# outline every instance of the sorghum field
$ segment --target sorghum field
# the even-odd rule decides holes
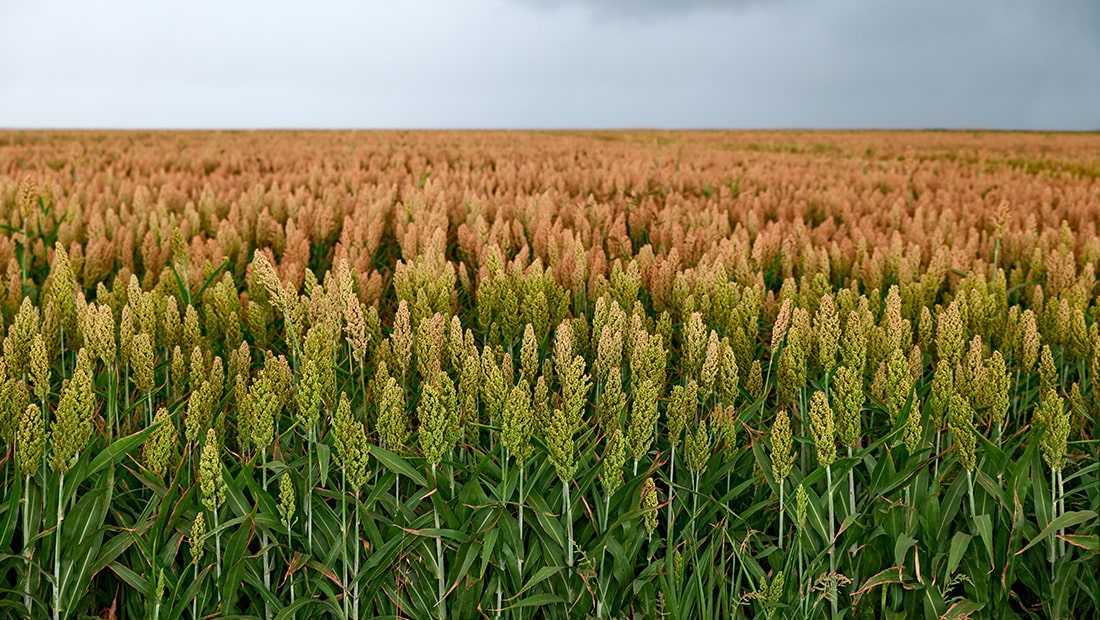
[[[646,617],[1095,618],[1100,608],[1100,414],[1100,136],[1043,134],[694,132],[558,133],[337,132],[153,133],[0,132],[0,311],[3,327],[0,424],[5,445],[0,502],[0,602],[5,616],[45,618]]]

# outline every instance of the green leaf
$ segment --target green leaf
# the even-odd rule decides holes
[[[973,602],[967,599],[963,599],[951,605],[945,614],[941,618],[944,620],[953,620],[961,618],[966,618],[983,609],[986,605]]]
[[[1067,512],[1052,521],[1024,547],[1015,553],[1020,555],[1035,545],[1048,539],[1058,530],[1082,524],[1095,518],[1098,514],[1088,510]]]
[[[994,552],[992,538],[992,523],[988,514],[982,514],[975,517],[975,525],[987,551],[991,566],[994,566]]]
[[[1085,551],[1092,554],[1100,553],[1100,535],[1078,535],[1068,534],[1059,537],[1068,543]]]
[[[946,570],[946,580],[949,580],[954,573],[965,553],[971,539],[971,535],[961,531],[955,533],[951,541],[949,555]]]
[[[370,448],[371,455],[375,457],[381,464],[391,471],[411,480],[421,487],[428,487],[427,482],[423,475],[409,464],[405,459],[398,455],[385,449],[375,445],[371,445]]]
[[[904,533],[899,535],[895,544],[894,551],[895,564],[900,566],[904,564],[905,557],[909,549],[915,545],[917,541],[913,538]]]

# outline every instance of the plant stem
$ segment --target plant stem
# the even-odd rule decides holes
[[[307,520],[307,552],[312,554],[313,550],[312,545],[313,535],[312,502],[311,500],[314,487],[313,482],[312,457],[314,446],[314,431],[311,423],[308,433],[307,473],[308,481],[308,486],[303,498]]]
[[[849,493],[850,507],[849,514],[851,515],[855,515],[856,511],[854,477],[854,466],[848,470]],[[847,448],[848,458],[852,459],[852,450],[850,446]]]
[[[967,473],[968,490],[969,502],[972,518],[976,518],[976,512],[974,500],[973,483],[973,479],[972,472],[968,470]]]
[[[290,587],[290,601],[293,606],[295,600],[295,593],[292,573],[290,573],[289,568],[293,561],[292,554],[292,536],[291,529],[288,524],[288,542],[287,551],[288,573],[287,579]]]
[[[222,560],[221,556],[220,537],[218,511],[217,505],[213,510],[213,519],[216,549],[216,577],[220,582],[221,576],[221,568]],[[219,593],[220,591],[220,584],[219,582]]]
[[[835,553],[834,505],[833,499],[832,486],[831,465],[826,465],[827,481],[828,512],[829,530],[829,547],[830,571],[835,574],[830,577],[830,600],[832,611],[832,616],[836,618],[838,605],[835,575],[836,570]]]
[[[195,620],[198,620],[198,593],[197,590],[195,595],[192,599],[192,615]],[[198,582],[199,572],[198,564],[193,562],[193,568],[194,580],[196,583]]]
[[[31,555],[29,524],[30,524],[29,513],[29,498],[30,476],[25,474],[23,509],[23,551],[26,563],[24,589],[24,603],[29,618],[32,613],[31,582],[32,581],[31,566]]]
[[[518,533],[517,568],[520,575],[522,577],[525,550],[523,541],[524,521],[524,464],[521,460],[519,464],[519,495],[518,518]]]
[[[55,535],[54,554],[54,620],[59,620],[62,613],[61,603],[60,562],[60,554],[62,525],[64,518],[64,502],[63,491],[65,474],[63,470],[59,475],[57,515]]]
[[[1064,493],[1062,470],[1060,467],[1057,471],[1059,506],[1059,515],[1065,514]],[[1059,547],[1060,555],[1062,556],[1066,555],[1065,529],[1064,527],[1059,529]]]
[[[271,568],[268,553],[269,542],[267,528],[262,529],[262,555],[264,586],[267,592],[271,591],[270,584]],[[262,476],[263,492],[267,494],[268,484],[267,455],[265,450],[261,450],[262,460]],[[270,611],[268,603],[265,598],[265,617],[270,617]]]
[[[779,530],[778,545],[779,549],[784,549],[784,519],[785,515],[784,504],[784,487],[785,479],[780,479],[779,484]]]
[[[567,550],[566,552],[567,566],[573,568],[573,534],[572,511],[571,504],[569,483],[563,480],[562,483],[564,504],[565,504],[567,539]]]
[[[671,448],[669,482],[668,499],[666,523],[666,531],[670,545],[674,544],[673,533],[673,507],[674,485],[675,460],[676,452],[676,442],[673,438]]]
[[[1051,483],[1051,520],[1052,522],[1058,517],[1058,504],[1056,496],[1056,476],[1055,472],[1052,468],[1050,473]],[[1054,565],[1056,558],[1056,549],[1055,534],[1052,530],[1050,537],[1050,558],[1052,581],[1054,576]]]
[[[437,566],[436,567],[438,586],[438,599],[437,603],[439,616],[440,620],[446,617],[446,610],[443,602],[445,589],[445,574],[443,561],[442,542],[441,536],[437,534],[435,543],[436,543]],[[434,523],[436,530],[440,530],[440,521],[438,511],[433,500],[433,513]],[[431,467],[433,482],[438,493],[438,482],[436,479],[436,465],[434,462]]]
[[[342,607],[345,617],[349,615],[349,607],[348,574],[347,540],[348,536],[347,531],[346,482],[346,474],[341,472],[341,535],[342,582],[344,593],[342,603]]]
[[[358,551],[359,545],[359,492],[357,488],[354,498],[354,513],[353,517],[354,525],[353,548],[353,577],[354,581],[353,586],[353,600],[352,609],[354,618],[359,618],[359,585],[358,581],[359,567],[359,555]]]
[[[939,475],[939,465],[941,445],[941,430],[937,425],[935,445],[934,474],[934,478],[938,485]]]

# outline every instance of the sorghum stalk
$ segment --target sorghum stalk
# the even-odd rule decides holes
[[[445,607],[443,601],[445,590],[445,573],[443,561],[442,542],[441,536],[436,535],[435,541],[437,560],[436,568],[438,585],[438,613],[441,620],[446,617]],[[440,522],[438,510],[433,501],[433,512],[434,526],[438,531],[440,528]],[[433,482],[436,487],[438,493],[438,482],[436,479],[436,471],[437,467],[434,462],[431,467]]]
[[[519,463],[519,495],[518,518],[518,536],[517,569],[521,576],[523,567],[525,547],[523,542],[524,520],[524,462]]]
[[[1058,489],[1058,494],[1059,498],[1058,505],[1058,512],[1061,516],[1065,514],[1065,497],[1062,470],[1060,467],[1057,471]],[[1064,556],[1066,552],[1065,529],[1063,526],[1059,531],[1059,547],[1060,555]]]
[[[572,510],[570,492],[570,487],[568,481],[562,480],[563,497],[566,517],[567,543],[566,557],[567,559],[567,566],[573,567],[573,548],[574,544],[573,535],[573,529]]]
[[[308,433],[307,475],[308,479],[308,486],[306,491],[303,495],[303,501],[307,518],[307,551],[312,554],[313,527],[311,496],[314,488],[313,482],[312,456],[314,448],[314,428],[311,426]]]
[[[61,471],[59,475],[58,492],[57,516],[55,533],[53,578],[54,580],[54,620],[59,620],[62,612],[60,590],[61,585],[60,578],[60,555],[62,524],[64,519],[64,500],[63,493],[65,472]]]
[[[262,531],[262,553],[263,575],[265,590],[270,591],[271,579],[271,567],[268,549],[270,543],[266,526]],[[262,462],[262,482],[264,493],[267,493],[268,485],[267,454],[266,449],[261,448]],[[268,605],[265,600],[265,614],[269,614]]]
[[[358,541],[359,523],[359,492],[357,489],[354,495],[354,503],[353,520],[354,526],[353,550],[353,576],[354,580],[353,589],[353,600],[352,609],[354,618],[359,618],[359,584],[358,580],[359,570],[359,555],[358,551],[359,545]]]
[[[347,616],[349,612],[348,582],[348,559],[347,555],[348,537],[347,511],[346,492],[346,473],[341,471],[341,546],[342,584],[344,588],[344,593],[342,604],[344,615]]]
[[[817,391],[812,395],[810,410],[811,428],[817,451],[818,460],[820,464],[825,466],[827,483],[828,517],[830,572],[836,573],[835,546],[835,538],[833,488],[831,472],[831,465],[835,460],[836,451],[834,421],[832,411],[823,392]],[[836,581],[834,577],[830,582],[830,599],[833,616],[837,615],[837,604]]]
[[[830,562],[830,570],[835,573],[836,569],[835,552],[835,544],[834,505],[832,488],[831,465],[826,465],[827,483],[828,511],[829,536],[830,540],[829,552]],[[835,580],[831,580],[831,601],[833,614],[835,618],[837,610],[836,591]]]
[[[24,604],[29,618],[32,612],[31,583],[31,554],[29,524],[29,490],[31,478],[28,473],[24,478],[24,489],[22,523],[23,535],[23,552],[25,560],[24,591]]]

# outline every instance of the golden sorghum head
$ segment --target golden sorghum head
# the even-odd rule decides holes
[[[814,320],[814,329],[817,343],[816,354],[818,364],[827,374],[835,367],[841,332],[840,319],[831,294],[826,294],[822,299]]]
[[[967,471],[973,471],[976,463],[975,449],[976,445],[975,430],[973,424],[973,412],[967,400],[957,393],[952,395],[948,405],[948,424],[953,440],[953,444],[961,464]]]
[[[181,325],[178,303],[175,297],[168,295],[165,300],[165,305],[163,318],[160,332],[162,336],[162,343],[164,347],[170,349],[179,344]]]
[[[613,428],[619,428],[623,422],[623,416],[626,410],[627,398],[622,386],[622,370],[616,366],[607,374],[604,385],[598,395],[597,410],[597,422],[605,432]]]
[[[580,355],[575,355],[565,368],[557,368],[561,389],[562,405],[566,414],[570,417],[572,426],[576,427],[581,423],[590,387],[589,377],[585,373],[585,359]]]
[[[294,517],[296,511],[295,498],[295,492],[289,469],[286,469],[281,475],[279,481],[279,511],[283,525],[289,529]]]
[[[204,344],[200,329],[198,314],[193,306],[188,305],[185,310],[183,326],[183,345],[186,350],[190,351],[197,347],[201,347]]]
[[[378,415],[378,432],[382,446],[391,451],[400,451],[407,445],[409,431],[409,418],[405,406],[404,391],[394,378],[388,376],[382,388],[379,404]]]
[[[764,389],[762,365],[760,360],[753,360],[746,381],[745,389],[755,399],[762,398]]]
[[[640,460],[647,452],[652,443],[658,416],[658,404],[659,394],[656,385],[651,381],[647,379],[635,387],[627,432],[627,440],[632,457],[636,460]]]
[[[934,427],[938,429],[942,429],[945,415],[951,396],[955,393],[953,375],[949,362],[942,358],[937,364],[928,396],[928,403]]]
[[[920,403],[920,400],[914,400],[907,416],[904,434],[904,442],[910,455],[915,454],[921,447],[923,435],[923,428]]]
[[[195,516],[190,533],[190,543],[192,563],[196,565],[200,564],[202,560],[204,549],[204,544],[206,533],[206,527],[204,514],[200,512]]]
[[[390,336],[391,348],[393,352],[393,361],[399,377],[403,379],[408,369],[409,360],[412,354],[413,338],[409,305],[406,301],[401,300],[394,318],[393,331]]]
[[[695,417],[698,398],[698,390],[694,380],[689,380],[686,386],[677,385],[673,386],[666,409],[667,422],[666,426],[670,444],[674,446],[679,444],[680,436],[689,420]]]
[[[211,387],[208,381],[204,381],[201,385],[189,394],[185,420],[185,435],[188,442],[192,443],[198,441],[199,437],[209,428],[212,410],[212,398]]]
[[[225,501],[227,486],[223,476],[221,457],[221,448],[214,429],[208,429],[201,456],[199,470],[199,480],[203,504],[209,510],[215,510]]]
[[[522,378],[527,381],[528,385],[533,384],[538,370],[539,360],[539,348],[534,329],[529,322],[524,330],[520,354],[521,370]]]
[[[555,408],[550,417],[550,423],[545,433],[545,440],[550,459],[560,480],[566,482],[571,480],[576,470],[574,435],[575,431],[570,417],[560,408]]]
[[[716,388],[719,400],[724,404],[731,405],[735,403],[738,395],[739,371],[734,350],[728,342],[724,341],[722,351],[718,375],[718,384]]]
[[[131,363],[135,383],[141,392],[148,393],[153,389],[154,379],[154,357],[152,340],[148,334],[142,333],[133,338],[131,350]]]
[[[796,401],[799,393],[806,381],[805,364],[805,351],[799,338],[789,337],[787,343],[780,356],[777,378],[781,403],[788,404]],[[792,336],[797,331],[792,329]]]
[[[15,455],[17,465],[20,472],[25,476],[32,476],[37,472],[43,456],[45,445],[45,424],[42,413],[38,406],[30,403],[20,414],[17,435]]]
[[[700,371],[704,361],[708,338],[706,327],[700,312],[692,312],[684,328],[682,351],[684,366],[684,373],[688,376],[696,376]]]
[[[32,304],[29,297],[25,297],[3,342],[4,358],[8,373],[12,376],[20,376],[27,371],[34,336],[38,333],[39,314],[38,308]]]
[[[1044,394],[1049,391],[1056,390],[1058,386],[1057,371],[1055,366],[1051,349],[1049,345],[1043,345],[1039,364],[1040,386],[1040,393]]]
[[[795,497],[796,503],[796,524],[800,531],[804,525],[807,513],[808,503],[808,496],[802,483],[800,482],[796,489]]]
[[[605,446],[600,464],[600,479],[606,497],[613,496],[622,484],[623,476],[623,469],[626,460],[625,445],[625,439],[620,428],[616,425],[607,436]]]
[[[901,349],[895,348],[889,355],[886,366],[885,402],[892,418],[896,420],[900,415],[913,390],[913,381],[909,366],[908,360]]]
[[[789,418],[785,409],[780,409],[773,423],[771,434],[771,456],[773,475],[776,480],[781,481],[786,479],[792,469],[795,456],[792,450],[792,437]]]
[[[530,437],[533,426],[533,416],[530,397],[530,389],[525,378],[521,379],[519,383],[510,391],[505,403],[502,416],[502,440],[508,450],[517,461],[522,464],[530,455],[531,451]]]
[[[160,407],[157,412],[153,423],[158,427],[147,438],[143,447],[143,457],[146,468],[157,476],[162,476],[175,459],[178,442],[178,434],[173,420],[166,408]]]
[[[1070,425],[1069,415],[1062,399],[1051,389],[1043,395],[1037,416],[1042,422],[1043,428],[1040,445],[1044,461],[1053,471],[1060,471],[1064,464]]]
[[[714,389],[721,363],[722,350],[721,349],[721,343],[716,332],[711,330],[704,353],[702,366],[699,374],[700,380],[700,384],[704,397],[708,397]]]
[[[650,477],[645,479],[641,488],[640,497],[640,505],[643,511],[643,519],[644,525],[649,535],[652,535],[657,526],[657,512],[659,504],[659,499],[656,484],[653,479]]]
[[[918,338],[920,346],[927,349],[931,347],[934,334],[934,321],[930,310],[928,306],[921,306],[918,322]]]
[[[1021,369],[1025,372],[1029,372],[1033,368],[1039,357],[1041,340],[1035,315],[1031,309],[1027,309],[1021,314],[1020,345],[1020,359]]]
[[[947,360],[953,364],[961,358],[965,341],[965,326],[960,311],[960,301],[956,300],[949,304],[947,308],[939,313],[937,322],[936,337],[937,353],[940,359]]]
[[[443,353],[446,325],[441,314],[436,313],[419,321],[416,326],[414,342],[414,348],[417,367],[421,379],[428,380],[443,369]]]
[[[303,361],[295,395],[296,410],[299,424],[307,433],[311,433],[315,428],[321,409],[321,383],[320,370],[316,362],[308,358]]]
[[[863,377],[848,367],[842,366],[836,369],[833,381],[834,402],[836,406],[836,429],[839,440],[845,445],[853,448],[859,446],[862,438],[861,419],[861,412],[865,397],[863,390]]]
[[[715,435],[715,439],[727,460],[733,460],[737,450],[737,431],[738,419],[736,410],[733,405],[717,405],[712,413],[712,429]]]
[[[777,352],[779,347],[782,343],[788,329],[790,321],[792,309],[792,303],[790,298],[784,299],[780,308],[776,319],[773,325],[770,349],[773,355]]]
[[[353,491],[357,492],[366,482],[369,457],[369,447],[365,429],[362,423],[352,415],[350,403],[345,393],[341,392],[333,422],[333,434],[336,446],[336,451],[346,479]]]
[[[72,465],[80,451],[84,449],[92,433],[92,416],[94,412],[95,395],[92,384],[91,360],[86,350],[82,347],[77,353],[77,365],[73,375],[63,387],[56,411],[56,419],[51,427],[52,445],[52,468],[58,472],[67,471]]]
[[[418,427],[418,435],[421,451],[427,461],[433,466],[439,464],[450,447],[450,442],[452,437],[451,420],[452,413],[451,409],[455,404],[456,398],[453,385],[445,374],[439,372],[433,380],[424,384],[417,407]]]
[[[711,456],[711,441],[707,423],[701,420],[695,426],[694,430],[688,433],[685,442],[685,448],[687,465],[690,472],[697,475],[704,471]]]
[[[481,361],[481,396],[483,403],[483,407],[491,423],[500,426],[499,418],[507,395],[507,388],[502,367],[497,361],[490,347],[482,348]]]
[[[829,466],[835,461],[836,449],[833,414],[823,391],[816,391],[811,398],[810,408],[811,430],[817,450],[818,462],[823,466]]]

